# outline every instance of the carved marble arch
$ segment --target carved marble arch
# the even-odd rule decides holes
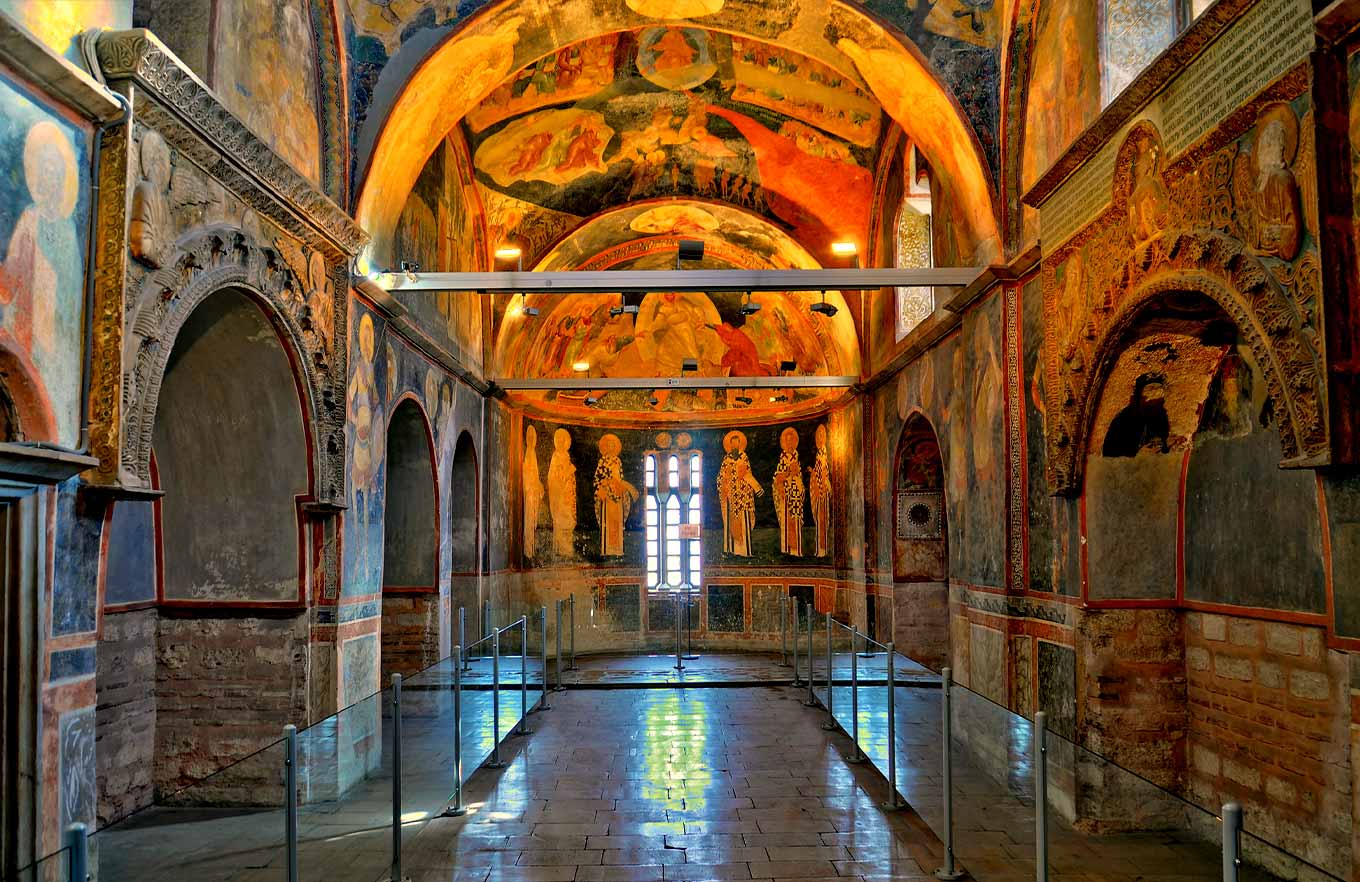
[[[228,225],[197,230],[180,240],[164,267],[147,275],[139,290],[129,293],[124,355],[123,443],[120,460],[126,490],[151,490],[150,457],[159,394],[169,358],[183,324],[201,303],[217,292],[229,289],[247,292],[267,315],[292,363],[308,438],[312,498],[317,504],[338,506],[344,495],[344,443],[342,397],[332,389],[332,379],[317,351],[321,347],[317,333],[305,324],[306,287],[275,249],[257,244],[246,232]]]
[[[1069,365],[1059,371],[1059,422],[1049,430],[1049,488],[1057,495],[1077,495],[1083,485],[1085,460],[1099,400],[1106,382],[1126,344],[1128,332],[1144,312],[1164,295],[1179,292],[1199,293],[1216,303],[1234,324],[1261,369],[1275,403],[1285,467],[1307,467],[1325,463],[1328,443],[1319,335],[1301,319],[1288,291],[1263,263],[1239,241],[1215,231],[1168,231],[1132,253],[1115,285],[1124,292],[1114,303],[1107,293],[1110,314],[1091,345],[1089,362],[1078,370]]]

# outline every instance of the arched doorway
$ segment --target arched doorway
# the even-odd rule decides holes
[[[949,663],[949,572],[944,487],[944,470],[938,436],[929,421],[921,413],[912,413],[903,429],[895,459],[893,546],[893,640],[899,652],[936,670]]]
[[[460,606],[467,609],[469,640],[475,639],[472,634],[477,633],[479,601],[478,595],[479,551],[480,542],[479,527],[480,491],[477,453],[471,435],[465,431],[458,436],[451,465],[448,495],[450,531],[450,553],[452,576],[451,607],[454,624],[450,632],[456,636],[457,611]]]
[[[199,779],[277,738],[283,724],[306,719],[307,619],[298,613],[305,607],[300,501],[311,494],[308,430],[291,353],[266,312],[249,293],[232,287],[212,293],[189,315],[175,339],[159,391],[152,439],[158,485],[163,493],[156,518],[161,609],[156,636],[155,786],[161,794]],[[217,794],[226,801],[251,799],[251,782],[242,781],[239,793]]]
[[[439,521],[434,446],[428,423],[417,401],[408,396],[394,408],[387,432],[387,464],[384,527],[381,670],[384,684],[393,672],[407,675],[421,670],[438,659],[438,633],[437,622]]]

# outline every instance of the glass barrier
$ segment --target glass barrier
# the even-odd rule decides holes
[[[0,876],[5,882],[66,882],[70,878],[69,851],[64,848],[35,863],[14,872],[8,872]]]
[[[288,754],[286,739],[277,740],[199,781],[161,798],[159,803],[94,833],[89,840],[91,878],[111,882],[133,879],[170,882],[187,878],[228,878],[239,872],[269,882],[286,880],[285,817],[285,760]]]
[[[544,658],[545,611],[540,606],[469,646],[466,659],[456,653],[306,728],[271,743],[96,834],[89,839],[92,880],[243,879],[288,882],[291,839],[295,846],[293,861],[301,877],[375,882],[392,872],[395,841],[407,844],[431,821],[465,805],[461,787],[480,767],[503,759],[505,740],[524,728],[525,717],[545,699]],[[68,882],[64,850],[23,871],[22,882]],[[296,797],[291,812],[288,797],[291,774]]]

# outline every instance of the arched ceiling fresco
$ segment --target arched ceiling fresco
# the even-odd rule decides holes
[[[533,295],[512,300],[500,319],[495,360],[500,375],[539,378],[628,377],[680,377],[682,360],[696,359],[699,370],[686,376],[781,376],[783,361],[797,364],[790,374],[804,376],[857,376],[861,369],[854,321],[842,295],[829,291],[825,299],[839,308],[834,318],[811,313],[809,307],[821,294],[774,292],[751,296],[762,308],[751,316],[742,313],[743,294],[655,293],[644,295]],[[722,269],[818,268],[818,263],[789,235],[762,218],[727,205],[669,200],[626,206],[589,221],[559,243],[534,267],[541,270],[672,269],[679,238],[701,238],[706,244],[705,260],[693,268]],[[782,389],[769,390],[629,391],[515,392],[510,397],[536,413],[566,419],[645,424],[703,421],[717,424],[816,412],[841,399],[846,390]],[[637,314],[609,315],[622,302],[640,307]],[[535,316],[524,313],[527,304],[540,312]],[[600,399],[594,406],[585,401],[592,395]]]
[[[817,250],[836,238],[864,238],[878,143],[890,120],[898,122],[930,160],[940,188],[954,203],[951,234],[963,245],[956,251],[978,262],[998,252],[992,186],[996,165],[997,69],[1001,28],[994,4],[968,0],[836,2],[737,0],[506,0],[489,4],[388,0],[348,0],[350,53],[360,186],[356,215],[382,247],[425,160],[451,129],[461,126],[473,152],[492,227],[498,205],[508,214],[570,216],[640,198],[678,196],[724,199],[775,221]]]

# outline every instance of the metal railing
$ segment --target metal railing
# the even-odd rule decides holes
[[[1278,865],[1282,875],[1290,865],[1308,869],[1297,878],[1338,879],[1306,859],[1244,832],[1241,805],[1228,802],[1216,817],[1182,798],[1052,732],[1046,712],[1036,711],[1032,722],[954,682],[951,669],[945,666],[939,675],[941,731],[941,815],[931,817],[943,847],[942,863],[933,873],[941,880],[956,880],[968,875],[960,865],[955,834],[955,799],[979,800],[976,780],[963,789],[955,782],[955,744],[988,739],[987,729],[1013,730],[1020,742],[1028,741],[1028,756],[1006,760],[1014,775],[1002,796],[1033,808],[1035,880],[1048,882],[1055,829],[1049,807],[1065,797],[1050,790],[1055,779],[1075,788],[1083,770],[1111,778],[1105,785],[1126,795],[1138,786],[1147,789],[1146,801],[1162,800],[1182,815],[1198,840],[1218,836],[1222,855],[1221,870],[1223,882],[1238,882],[1244,863],[1244,841],[1257,852],[1257,863]],[[803,629],[811,636],[814,606],[793,599],[781,605],[781,617],[788,620],[781,629],[781,656],[791,656],[796,687],[805,668],[811,704],[819,704],[829,715],[822,728],[842,731],[851,741],[852,752],[844,758],[850,763],[872,762],[887,779],[889,797],[883,809],[902,809],[908,802],[899,788],[898,667],[913,669],[915,686],[927,685],[928,669],[897,653],[892,642],[882,643],[827,613],[821,615],[825,644],[821,672],[810,648],[800,663],[799,638]],[[871,676],[865,678],[860,659],[884,660],[882,669],[875,660]],[[972,731],[961,733],[956,724],[974,714]],[[964,695],[969,705],[964,715],[955,699]],[[849,717],[837,703],[849,700]],[[1053,764],[1055,744],[1060,750],[1058,767]],[[918,688],[914,697],[918,710],[922,700]],[[838,653],[844,661],[839,671],[836,666]],[[920,811],[922,793],[913,804]],[[980,861],[992,856],[978,851]],[[876,694],[880,689],[886,693],[880,701]],[[987,874],[973,876],[986,882]],[[907,723],[919,724],[919,715]]]

